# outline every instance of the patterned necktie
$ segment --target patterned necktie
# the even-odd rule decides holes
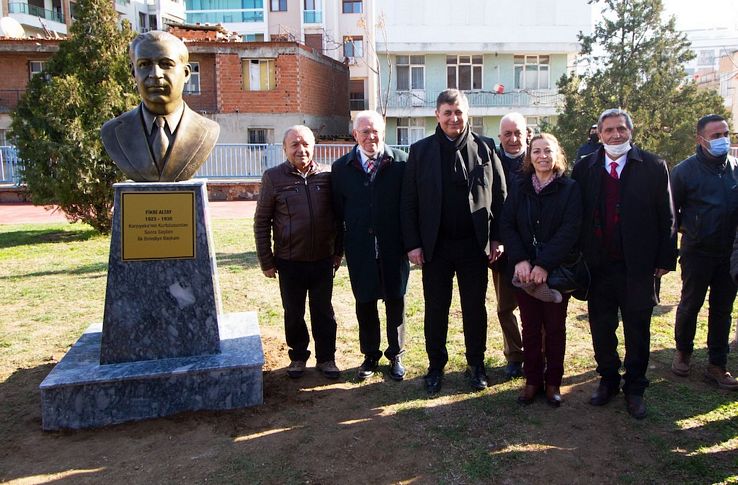
[[[367,159],[366,167],[368,175],[372,176],[376,167],[376,158],[371,158],[371,157]]]
[[[614,162],[611,162],[610,165],[610,176],[615,179],[619,179],[619,177],[617,171],[618,163]]]
[[[166,119],[162,116],[157,116],[155,119],[155,124],[157,129],[154,130],[154,137],[152,141],[152,149],[156,163],[160,171],[163,169],[163,164],[169,145],[169,139],[165,131]]]

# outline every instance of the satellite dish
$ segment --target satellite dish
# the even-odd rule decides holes
[[[17,38],[25,38],[25,32],[23,28],[19,22],[13,18],[9,17],[2,17],[0,20],[0,37]]]

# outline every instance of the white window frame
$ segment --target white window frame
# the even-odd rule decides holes
[[[396,131],[397,137],[397,145],[411,145],[417,141],[425,138],[425,122],[424,118],[417,117],[419,118],[398,118]]]
[[[397,91],[425,90],[425,56],[421,55],[398,55],[395,59],[397,78]],[[407,71],[407,85],[401,85],[400,83],[400,71]],[[412,74],[419,73],[419,77],[420,83],[415,83],[416,77]]]
[[[549,55],[529,55],[514,55],[514,90],[520,91],[525,90],[547,90],[551,89],[550,71],[550,63],[551,59]],[[542,76],[545,71],[545,82],[541,82]],[[528,78],[535,73],[535,80]]]
[[[36,75],[41,73],[45,69],[46,61],[40,61],[31,60],[29,63],[29,78],[33,78]]]
[[[363,40],[363,36],[345,36],[343,40],[343,51],[344,57],[351,59],[358,59],[364,57]],[[351,45],[351,48],[353,55],[347,55],[347,51],[346,49],[347,45]]]
[[[465,91],[478,91],[483,89],[484,64],[483,55],[480,54],[476,55],[446,55],[446,70],[447,88],[453,88]],[[461,87],[459,82],[460,76],[459,72],[464,66],[469,66],[470,80],[469,88]],[[453,69],[454,82],[449,84],[449,74]]]
[[[201,94],[200,79],[200,66],[199,62],[190,62],[191,68],[191,73],[189,81],[185,84],[184,89],[184,94],[189,95],[197,95]]]

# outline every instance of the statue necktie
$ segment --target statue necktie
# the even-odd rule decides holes
[[[169,145],[169,139],[165,131],[166,119],[162,116],[157,116],[155,119],[155,123],[157,127],[152,143],[152,149],[156,163],[160,171],[163,169],[164,161]]]

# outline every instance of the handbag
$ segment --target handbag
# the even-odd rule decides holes
[[[562,261],[560,265],[549,272],[546,283],[550,288],[555,289],[564,294],[570,294],[575,298],[583,301],[587,299],[591,278],[590,271],[581,251],[575,249]],[[536,235],[536,226],[533,225],[531,216],[530,199],[527,199],[528,220],[533,238],[533,244],[537,258],[545,244],[538,241]]]

